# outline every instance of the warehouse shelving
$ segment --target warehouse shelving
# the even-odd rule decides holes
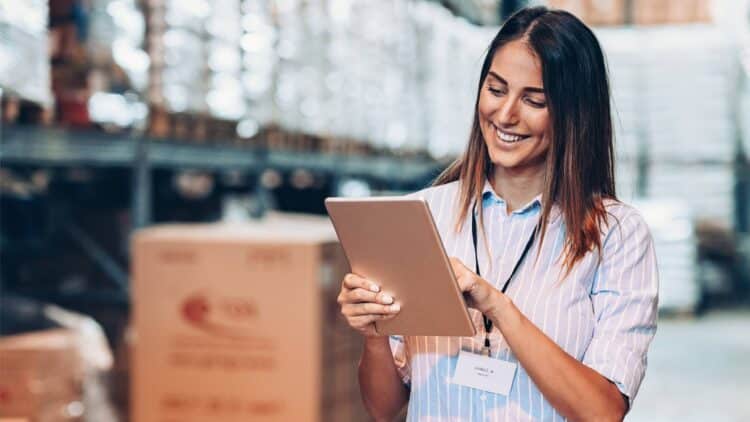
[[[0,162],[51,165],[129,166],[138,164],[139,144],[143,145],[147,164],[152,167],[161,168],[220,170],[261,170],[269,168],[283,171],[299,169],[326,173],[339,177],[358,177],[387,184],[406,185],[423,182],[436,174],[446,164],[425,158],[402,158],[382,156],[363,156],[306,152],[277,151],[227,146],[203,145],[193,145],[167,140],[157,140],[126,135],[114,135],[101,132],[31,127],[11,126],[3,129],[0,145]]]
[[[199,145],[171,140],[153,139],[132,133],[112,134],[101,131],[14,125],[4,126],[0,132],[0,166],[54,168],[87,167],[94,171],[118,168],[132,171],[131,211],[133,230],[152,224],[153,170],[199,170],[217,173],[238,171],[256,175],[268,169],[286,173],[301,169],[335,179],[357,178],[377,185],[385,189],[404,190],[416,190],[428,183],[447,164],[424,157],[366,156],[273,150],[225,145]],[[82,301],[86,303],[113,303],[126,304],[129,290],[127,270],[119,265],[113,257],[84,230],[69,219],[62,219],[58,223],[82,252],[106,277],[113,288],[70,297],[55,291],[34,293],[38,298],[59,303]],[[256,185],[255,189],[265,189]]]

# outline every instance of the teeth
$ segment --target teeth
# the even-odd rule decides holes
[[[496,133],[498,137],[502,140],[506,142],[517,142],[524,138],[524,137],[516,135],[513,135],[507,134],[501,131],[496,129]]]

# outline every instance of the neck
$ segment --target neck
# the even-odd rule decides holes
[[[490,183],[495,191],[507,203],[507,213],[509,214],[516,209],[526,204],[542,192],[544,185],[544,166],[521,169],[509,169],[498,166],[494,166],[493,173]]]

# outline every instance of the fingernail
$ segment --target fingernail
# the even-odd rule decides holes
[[[371,284],[370,286],[370,290],[373,292],[379,292],[380,290],[379,286],[378,286],[375,284]]]
[[[392,312],[396,312],[400,311],[400,306],[397,302],[396,304],[390,305],[390,309]]]
[[[393,302],[393,298],[390,296],[386,294],[385,293],[382,297],[382,303],[386,304],[390,304]]]

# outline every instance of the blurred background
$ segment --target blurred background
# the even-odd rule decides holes
[[[268,215],[305,227],[325,221],[324,197],[399,194],[422,189],[464,149],[483,53],[504,19],[520,7],[539,4],[571,11],[592,27],[604,49],[609,68],[616,130],[617,187],[619,199],[637,206],[649,223],[655,240],[661,276],[659,331],[651,349],[649,370],[628,421],[750,421],[750,192],[750,0],[5,0],[0,2],[0,265],[0,417],[21,417],[31,421],[126,421],[131,413],[132,349],[138,347],[130,317],[145,289],[132,293],[134,234],[147,227],[178,223],[182,229],[223,225],[268,227]],[[275,406],[258,402],[244,405],[251,420],[273,420]],[[338,404],[317,395],[311,400],[321,411],[306,419],[333,420],[325,414]],[[143,278],[157,284],[163,274],[145,269]],[[340,420],[360,420],[358,409]],[[277,242],[302,242],[293,235]],[[272,236],[261,237],[266,244],[275,244]],[[356,384],[351,375],[339,383]],[[236,420],[215,415],[209,420]]]

